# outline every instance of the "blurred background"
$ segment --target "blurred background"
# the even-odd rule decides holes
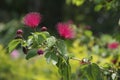
[[[60,76],[57,72],[57,71],[56,67],[50,64],[46,64],[44,58],[40,57],[27,61],[24,59],[24,55],[22,53],[19,49],[10,54],[7,54],[7,44],[15,37],[17,28],[18,29],[23,29],[24,33],[24,37],[27,38],[26,36],[28,36],[32,30],[26,27],[22,24],[22,20],[24,15],[30,12],[40,12],[42,15],[42,22],[39,26],[38,29],[39,31],[40,27],[45,26],[47,27],[51,34],[57,36],[56,25],[59,22],[63,22],[72,21],[74,26],[76,26],[77,30],[77,36],[74,40],[65,42],[68,44],[68,50],[72,53],[76,53],[72,55],[75,55],[81,57],[79,58],[85,57],[90,53],[94,53],[91,55],[95,56],[95,60],[92,62],[97,62],[99,56],[108,60],[105,61],[109,62],[108,59],[113,59],[113,57],[112,56],[120,55],[117,53],[120,53],[119,48],[115,51],[111,51],[105,46],[109,43],[114,42],[118,42],[119,44],[120,38],[120,1],[118,0],[1,0],[0,3],[0,80],[60,80]],[[73,73],[76,74],[75,72],[77,67],[79,67],[79,63],[77,62],[71,62],[71,65],[75,65],[73,67]],[[110,55],[115,52],[115,55]],[[118,56],[117,59],[119,59]]]

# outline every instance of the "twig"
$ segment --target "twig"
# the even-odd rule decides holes
[[[69,59],[80,61],[82,61],[82,60],[78,58],[73,57]]]

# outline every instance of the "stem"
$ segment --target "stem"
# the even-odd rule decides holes
[[[82,60],[78,58],[73,57],[69,59],[80,61],[82,61]]]

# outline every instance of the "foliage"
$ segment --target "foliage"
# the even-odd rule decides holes
[[[21,50],[19,50],[19,57],[15,58],[11,55],[12,53],[10,55],[6,55],[8,54],[6,50],[1,44],[0,47],[0,52],[1,50],[0,57],[0,66],[1,64],[0,69],[0,80],[50,80],[48,79],[54,80],[58,80],[56,79],[60,78],[60,76],[57,72],[57,68],[51,64],[47,64],[45,61],[45,60],[46,59],[41,56],[35,57],[37,58],[32,58],[31,60],[27,61],[24,59],[23,60],[24,55],[21,52]]]
[[[64,15],[63,13],[64,17],[65,15],[64,20],[69,20],[69,19],[74,21],[75,24],[80,25],[84,24],[86,25],[90,25],[92,27],[92,31],[93,31],[95,32],[93,33],[98,35],[102,33],[106,33],[115,34],[117,31],[119,35],[119,27],[118,23],[119,19],[120,9],[119,5],[118,5],[120,2],[119,0],[66,0],[67,5],[64,6]],[[78,5],[80,1],[81,2],[84,1],[82,4]]]
[[[105,8],[107,10],[114,9],[119,10],[119,6],[120,8],[119,4],[120,2],[117,0],[105,0],[107,1],[103,0],[86,0],[88,1],[82,0],[66,0],[67,5],[68,4],[72,3],[74,5],[78,6],[78,7],[83,5],[85,2],[94,3],[95,4],[94,9],[95,11],[99,11],[103,8]]]
[[[8,46],[8,51],[11,52],[20,44],[21,44],[21,47],[26,47],[28,51],[26,52],[28,52],[26,56],[26,58],[27,60],[39,54],[37,54],[38,49],[42,48],[45,53],[44,52],[47,62],[50,62],[52,59],[53,63],[54,64],[58,67],[59,71],[59,72],[61,75],[63,79],[64,80],[70,80],[70,69],[69,58],[70,57],[66,56],[67,52],[66,47],[64,43],[65,42],[61,40],[57,40],[54,36],[50,36],[50,34],[49,33],[45,31],[46,32],[35,32],[30,35],[27,40],[21,39],[15,39],[10,42]],[[63,68],[64,67],[66,68]]]
[[[89,27],[87,27],[82,26],[77,29],[76,41],[75,39],[72,47],[68,47],[69,49],[67,49],[67,48],[64,41],[55,37],[50,35],[49,32],[46,31],[32,32],[30,36],[28,36],[27,40],[24,39],[20,37],[19,39],[15,39],[10,42],[8,46],[8,51],[11,52],[18,46],[21,45],[21,47],[26,49],[26,53],[25,51],[23,51],[26,55],[26,59],[28,60],[33,57],[36,56],[41,56],[36,52],[40,49],[44,51],[44,55],[43,55],[46,59],[47,63],[48,63],[52,62],[58,69],[59,74],[61,75],[61,79],[64,80],[75,80],[79,79],[83,80],[87,79],[88,80],[97,80],[99,75],[100,76],[99,80],[110,80],[108,79],[115,80],[119,80],[119,57],[120,55],[119,46],[114,48],[115,49],[110,49],[108,46],[109,43],[114,42],[119,42],[115,39],[111,37],[113,36],[107,35],[102,35],[99,37],[97,37],[93,36],[93,32],[92,31],[87,28]],[[76,67],[73,62],[73,61],[70,60],[77,60],[79,61],[79,65],[78,62]],[[74,53],[73,56],[70,55],[70,53]],[[74,70],[72,69],[70,68],[74,68]],[[77,58],[80,58],[81,59],[77,59]],[[92,57],[92,58],[90,57],[91,55]],[[68,50],[69,50],[69,52],[67,51]],[[109,64],[107,65],[104,64]],[[77,67],[77,72],[76,70]],[[76,58],[74,57],[78,57]],[[100,73],[102,74],[99,74]],[[77,76],[78,75],[80,76]]]
[[[74,53],[74,56],[78,58],[84,59],[86,57],[92,56],[92,60],[89,62],[94,62],[91,64],[87,64],[82,62],[82,63],[80,62],[81,65],[78,68],[75,75],[79,75],[78,77],[74,77],[76,80],[80,78],[80,79],[85,80],[85,79],[90,80],[88,79],[93,80],[98,80],[98,79],[94,79],[94,75],[98,75],[95,71],[99,71],[97,72],[102,74],[98,76],[102,76],[99,79],[102,80],[119,80],[120,76],[118,72],[120,68],[120,64],[119,66],[120,60],[120,45],[116,46],[118,47],[113,48],[109,48],[109,46],[107,46],[111,43],[116,42],[120,43],[112,36],[107,34],[104,34],[98,37],[97,35],[97,37],[92,35],[92,31],[89,29],[87,29],[87,26],[80,26],[78,29],[78,34],[76,40],[75,39],[72,45],[73,46],[69,48],[69,52]],[[93,69],[92,69],[92,67],[97,67]],[[95,69],[96,69],[98,70],[93,70]],[[97,64],[94,64],[95,63]],[[92,72],[93,71],[93,74]]]
[[[36,80],[46,80],[50,79],[55,80],[61,79],[59,80],[98,80],[98,77],[100,77],[99,80],[119,80],[120,78],[120,61],[119,40],[120,42],[119,33],[119,26],[120,22],[119,18],[120,8],[120,1],[118,0],[66,0],[67,6],[64,2],[64,0],[57,1],[55,0],[51,1],[47,1],[47,2],[43,0],[27,1],[26,1],[5,0],[1,1],[0,10],[1,11],[0,15],[2,22],[10,20],[12,18],[16,18],[6,23],[0,23],[0,43],[4,44],[5,48],[9,41],[11,41],[8,46],[8,53],[9,53],[13,52],[15,48],[19,48],[23,50],[23,53],[25,53],[25,58],[29,61],[28,63],[24,60],[20,58],[16,60],[16,59],[10,60],[14,57],[10,57],[6,56],[6,51],[2,48],[0,49],[2,54],[0,57],[1,58],[0,65],[0,70],[0,79],[5,80],[9,79],[10,80],[25,80],[23,79],[31,80],[35,79]],[[43,13],[45,13],[44,19],[47,21],[43,20],[42,25],[48,25],[54,34],[53,25],[59,20],[66,20],[70,19],[72,20],[78,25],[80,25],[76,30],[77,30],[77,36],[75,39],[66,41],[49,34],[49,32],[45,31],[31,32],[33,33],[29,34],[30,30],[26,29],[24,33],[24,36],[18,35],[16,35],[15,39],[13,39],[15,35],[16,34],[14,34],[17,29],[22,26],[19,20],[15,20],[18,18],[29,10],[30,8],[30,11],[39,11],[39,10]],[[41,56],[46,58],[46,62],[49,63],[53,63],[56,67],[51,66],[53,67],[47,65],[41,57]],[[99,35],[98,34],[102,32],[108,33],[106,32],[114,33],[114,30],[116,34],[112,35],[105,34]],[[86,26],[81,26],[87,24],[91,27],[92,25],[92,30],[86,29]],[[44,55],[38,54],[38,53],[39,50],[43,51]],[[54,73],[57,69],[60,75],[59,76]],[[40,57],[41,62],[37,61],[36,57]],[[109,44],[112,44],[113,42],[113,48],[109,48]],[[118,48],[117,46],[116,48],[117,44],[115,46],[114,43],[118,43]],[[93,35],[94,34],[98,35],[97,36],[97,37]],[[35,66],[33,67],[33,63],[35,63]],[[42,69],[45,67],[44,72]],[[59,16],[63,16],[60,19]],[[49,67],[50,67],[50,69],[46,71]],[[41,76],[39,78],[39,75],[43,75]],[[53,5],[53,4],[57,4],[58,5]],[[31,8],[31,4],[32,2],[32,6]],[[72,25],[72,26],[76,26],[76,25]],[[68,43],[67,47],[66,43]],[[55,77],[51,77],[51,76],[51,75]],[[40,4],[42,3],[43,5]],[[117,33],[117,38],[116,36]],[[19,74],[17,73],[20,72]]]

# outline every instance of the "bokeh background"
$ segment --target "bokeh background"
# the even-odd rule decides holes
[[[57,69],[54,65],[46,63],[44,58],[41,56],[32,59],[28,61],[24,59],[25,56],[19,48],[10,54],[7,53],[7,46],[10,41],[15,37],[17,28],[18,29],[23,29],[25,39],[29,35],[32,30],[22,24],[22,20],[24,15],[30,12],[40,12],[42,15],[42,21],[37,30],[39,31],[39,29],[43,26],[47,26],[48,30],[52,35],[59,36],[56,30],[56,24],[59,22],[64,22],[71,21],[76,28],[77,30],[77,35],[75,39],[70,41],[70,40],[66,41],[67,45],[68,45],[68,49],[71,54],[72,55],[76,56],[79,58],[88,57],[86,56],[92,55],[93,57],[93,62],[99,62],[100,64],[101,65],[107,62],[118,67],[120,63],[120,51],[119,46],[113,50],[108,48],[107,45],[110,43],[116,42],[119,43],[120,39],[120,1],[118,0],[1,0],[0,3],[0,80],[60,80],[60,76],[57,71]],[[79,77],[74,77],[78,74],[77,69],[80,65],[79,62],[73,61],[71,61],[72,70],[73,74],[72,76],[73,80],[78,80]],[[115,64],[113,60],[117,60]]]

